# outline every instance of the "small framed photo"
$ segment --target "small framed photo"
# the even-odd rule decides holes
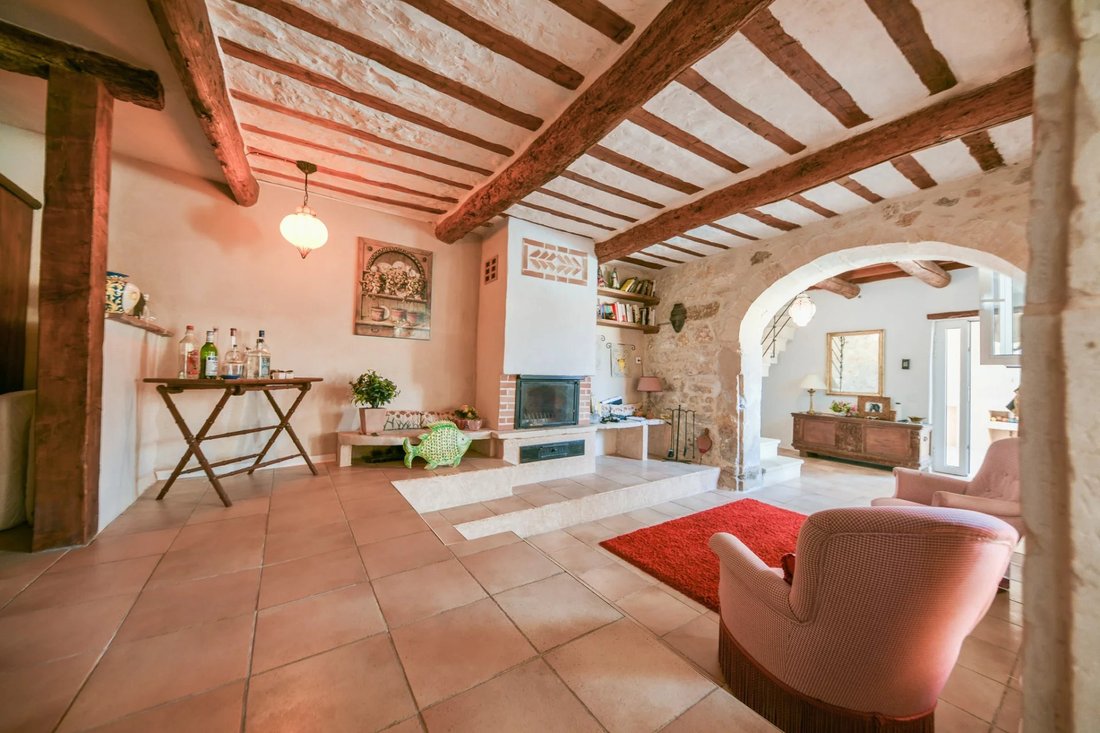
[[[872,396],[859,396],[858,401],[857,412],[861,417],[893,421],[895,414],[891,406],[891,399],[888,397]]]

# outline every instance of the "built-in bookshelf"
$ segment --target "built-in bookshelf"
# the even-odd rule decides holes
[[[598,325],[642,331],[647,334],[656,333],[660,330],[656,323],[656,308],[660,300],[654,293],[652,280],[644,280],[636,278],[629,278],[619,287],[611,287],[601,286],[597,288],[599,299],[596,316]]]

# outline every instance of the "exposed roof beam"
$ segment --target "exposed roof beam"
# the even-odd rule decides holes
[[[767,171],[755,177],[738,182],[664,213],[597,244],[597,253],[601,261],[615,259],[680,233],[753,207],[781,200],[886,161],[993,126],[1020,119],[1030,113],[1032,106],[1033,72],[1030,67],[1010,74],[998,81],[963,94],[936,102],[923,109]]]
[[[740,213],[748,217],[773,228],[783,231],[791,231],[800,227],[799,225],[765,213],[756,209],[748,209]]]
[[[418,169],[411,168],[348,150],[327,146],[317,142],[263,128],[247,123],[243,123],[241,129],[248,132],[295,145],[306,147],[337,156],[419,177],[461,189],[470,190],[473,186],[469,184],[434,175]]]
[[[637,253],[642,255],[674,264],[682,264],[685,262],[683,260],[679,260],[666,256],[653,253],[647,251],[644,251]]]
[[[725,233],[752,241],[758,241],[759,237],[754,236],[722,224],[711,222],[706,225]]]
[[[525,200],[517,202],[518,205],[553,216],[566,219],[607,231],[614,231],[614,227],[609,226],[586,219],[582,217],[563,212]]]
[[[747,170],[747,166],[734,158],[706,143],[690,133],[675,126],[665,120],[639,106],[626,119],[675,145],[683,148],[713,164],[723,168],[733,173],[739,173]]]
[[[311,180],[310,184],[311,188],[323,189],[366,200],[387,205],[415,210],[431,214],[440,214],[442,210],[419,204],[377,196],[360,191],[336,186],[323,181]],[[301,174],[288,174],[273,170],[260,168],[255,168],[255,173],[287,180],[294,182],[296,186],[301,184]]]
[[[490,175],[493,171],[384,138],[354,127],[288,107],[279,104],[242,91],[234,90],[231,93],[232,97],[242,102],[281,114],[371,143],[436,162],[483,175]]]
[[[554,190],[543,187],[536,190],[536,192],[547,196],[553,197],[571,204],[597,212],[609,217],[618,219],[632,223],[638,222],[636,218],[615,212],[585,201],[567,195]]]
[[[48,80],[51,68],[60,68],[92,75],[99,79],[114,99],[157,110],[164,109],[164,91],[158,75],[153,71],[137,67],[109,56],[54,39],[0,20],[0,69]]]
[[[206,5],[205,0],[146,0],[174,66],[201,127],[221,167],[232,196],[241,206],[251,206],[258,200],[259,187],[247,160],[244,145],[227,91],[224,73]]]
[[[989,171],[1004,166],[1006,163],[994,144],[988,131],[980,131],[960,138],[968,148],[971,155],[983,171]]]
[[[453,242],[561,173],[587,150],[598,143],[630,114],[671,81],[687,67],[716,48],[737,32],[756,11],[768,5],[771,0],[671,0],[637,38],[601,76],[595,80],[504,169],[476,190],[454,211],[438,223],[435,232],[438,239]]]
[[[576,90],[584,79],[583,75],[555,58],[486,23],[443,0],[402,0],[408,5],[444,24],[482,46],[570,90]]]
[[[862,184],[846,175],[832,181],[873,204],[882,201],[883,197],[868,188]]]
[[[226,55],[287,77],[318,89],[323,90],[383,113],[430,130],[504,156],[511,156],[514,152],[508,147],[451,126],[372,94],[353,89],[340,81],[294,63],[282,60],[243,45],[222,36],[219,40],[222,50]]]
[[[921,189],[927,189],[935,186],[936,182],[927,171],[912,155],[907,154],[898,157],[890,161],[892,166],[909,180],[912,184]]]
[[[239,3],[257,10],[314,36],[335,43],[360,56],[375,61],[436,91],[461,101],[483,112],[529,130],[537,130],[544,122],[541,118],[505,104],[478,90],[405,58],[387,47],[344,29],[285,0],[234,0]]]
[[[708,240],[692,235],[682,233],[678,235],[681,239],[683,239],[719,249],[724,250],[730,249],[730,246],[725,244]]]
[[[865,0],[868,7],[879,20],[930,93],[935,94],[956,86],[957,80],[944,56],[936,49],[925,28],[919,11],[911,0]]]
[[[560,173],[561,178],[573,181],[642,205],[657,209],[664,209],[664,205],[633,193],[613,186],[569,170],[565,170]]]
[[[867,122],[871,119],[858,105],[851,96],[797,40],[786,33],[776,18],[766,9],[755,15],[742,31],[743,35],[813,99],[830,113],[844,126],[848,128]]]
[[[845,280],[839,277],[833,277],[815,284],[812,288],[828,291],[842,296],[848,299],[852,299],[856,297],[860,294],[861,290],[860,286]]]
[[[837,216],[837,213],[823,206],[800,194],[797,194],[790,197],[789,200],[826,218],[832,218]]]
[[[636,26],[597,0],[548,0],[555,5],[593,28],[617,43],[623,43],[634,31]]]
[[[603,162],[655,183],[689,195],[697,193],[703,189],[691,183],[659,170],[602,145],[597,144],[587,150],[586,154]]]
[[[686,254],[701,258],[707,256],[703,253],[699,252],[667,242],[659,242],[657,246],[661,246]]]
[[[665,266],[660,264],[642,260],[632,257],[627,257],[625,256],[618,259],[623,262],[634,265],[646,267],[650,269],[665,269]]]
[[[709,81],[693,68],[687,68],[675,80],[701,97],[713,107],[741,125],[790,154],[798,153],[805,149],[805,145],[792,137],[760,115],[750,110],[733,99],[723,91]]]
[[[913,261],[901,261],[894,263],[898,268],[909,275],[935,288],[943,288],[951,282],[951,275],[936,263],[931,261],[915,260]]]

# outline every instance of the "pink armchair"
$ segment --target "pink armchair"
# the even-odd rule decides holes
[[[894,468],[896,485],[894,497],[873,499],[872,506],[904,506],[925,505],[973,510],[995,516],[1010,524],[1023,536],[1025,528],[1021,514],[1019,471],[1019,438],[1008,438],[992,443],[978,472],[969,481],[903,468]]]
[[[987,611],[1019,537],[1010,525],[987,515],[952,508],[839,508],[812,514],[800,530],[797,546],[797,565],[790,585],[734,536],[718,532],[709,542],[720,561],[720,625],[719,660],[734,695],[784,731],[932,732],[936,701],[958,657],[962,642]]]

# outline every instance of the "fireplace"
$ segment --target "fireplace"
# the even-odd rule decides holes
[[[521,375],[516,379],[515,402],[515,426],[519,429],[578,425],[579,415],[582,377],[564,376]]]

